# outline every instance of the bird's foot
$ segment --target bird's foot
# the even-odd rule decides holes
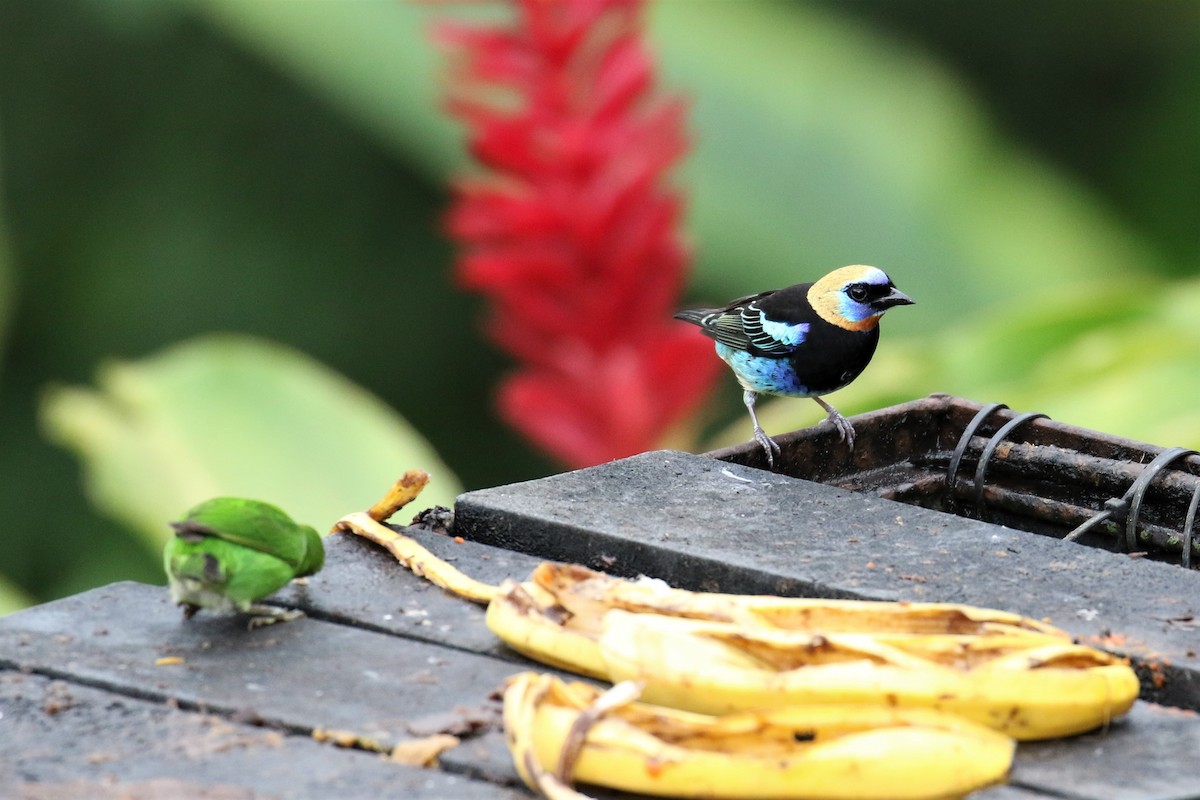
[[[304,612],[298,609],[285,609],[263,605],[252,605],[245,610],[253,615],[247,624],[247,630],[252,630],[277,623],[293,621],[305,616]]]
[[[843,416],[836,409],[830,408],[826,421],[833,425],[839,435],[840,440],[846,442],[848,448],[852,450],[854,446],[855,436],[855,431],[851,422]]]
[[[756,426],[754,430],[754,438],[756,442],[762,446],[765,452],[769,468],[773,471],[775,468],[775,456],[781,452],[780,447],[775,441],[765,434],[765,431],[760,427]]]

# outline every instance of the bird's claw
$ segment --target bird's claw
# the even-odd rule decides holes
[[[259,628],[282,622],[290,622],[305,616],[304,612],[298,609],[283,609],[270,606],[257,605],[249,607],[248,611],[253,614],[247,624],[247,630],[251,631]]]
[[[835,410],[830,410],[826,420],[837,430],[839,436],[839,440],[845,442],[849,449],[853,450],[855,438],[855,431],[851,422]]]
[[[775,470],[775,456],[781,452],[780,447],[775,441],[765,434],[765,431],[760,427],[754,428],[754,439],[764,449],[770,470]]]

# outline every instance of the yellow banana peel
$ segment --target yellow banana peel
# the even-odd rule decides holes
[[[569,787],[575,781],[649,795],[688,798],[808,798],[815,800],[910,800],[955,797],[1004,780],[1011,766],[1014,744],[1010,738],[956,716],[923,709],[828,705],[784,708],[716,717],[633,702],[629,693],[597,713],[593,707],[607,698],[599,690],[581,683],[568,684],[553,676],[523,673],[511,678],[504,695],[505,728],[516,768],[528,786],[555,800],[583,797]],[[618,684],[617,693],[630,684]]]
[[[606,615],[599,645],[610,681],[635,680],[645,683],[644,698],[653,703],[705,713],[724,713],[797,704],[874,704],[906,708],[929,708],[955,713],[1024,741],[1070,735],[1102,726],[1130,709],[1140,689],[1135,673],[1119,658],[1057,637],[1031,632],[979,636],[959,635],[816,633],[745,628],[731,623],[676,619],[614,610]]]
[[[610,673],[598,644],[608,612],[623,611],[659,617],[723,622],[749,630],[927,636],[943,634],[981,637],[1033,634],[1069,642],[1068,634],[1047,624],[1012,613],[957,604],[911,603],[814,599],[694,592],[672,588],[660,581],[628,581],[576,565],[545,562],[535,568],[528,582],[505,581],[493,596],[487,610],[487,626],[515,650],[539,662],[595,678],[607,679]]]
[[[531,581],[519,584],[506,579],[488,605],[485,618],[487,626],[512,649],[538,662],[577,674],[602,680],[608,680],[608,669],[599,647],[600,628],[596,619],[573,614],[557,603],[556,598]]]
[[[498,587],[474,581],[412,540],[380,523],[419,492],[428,476],[415,472],[406,475],[375,509],[345,517],[335,527],[381,543],[415,573],[467,599],[487,605],[487,626],[511,647],[539,662],[602,680],[642,682],[647,702],[696,712],[756,714],[790,704],[829,711],[822,724],[831,725],[849,707],[857,710],[846,720],[867,720],[872,712],[895,714],[951,712],[1021,740],[1069,735],[1098,727],[1128,710],[1138,695],[1138,679],[1123,659],[1072,643],[1067,633],[1039,621],[1006,612],[963,605],[805,599],[693,592],[671,588],[660,581],[620,579],[576,565],[542,563],[523,584],[508,579]],[[544,792],[557,800],[575,796],[568,782],[547,780]],[[590,773],[589,760],[580,756],[577,776],[603,779],[606,768]],[[536,691],[558,699],[566,691],[545,686]],[[537,730],[562,728],[541,722]],[[649,785],[632,790],[656,793]],[[755,786],[752,796],[767,797]]]
[[[1065,632],[1047,624],[1013,613],[958,604],[786,598],[768,595],[737,595],[689,591],[673,588],[659,580],[625,580],[578,565],[544,562],[534,569],[530,580],[579,620],[574,623],[578,628],[590,621],[596,631],[604,612],[611,609],[668,616],[711,620],[782,630],[932,634],[982,634],[998,632],[1031,631],[1069,638]]]

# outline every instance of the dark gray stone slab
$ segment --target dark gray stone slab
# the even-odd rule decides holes
[[[433,769],[421,769],[387,762],[379,755],[321,744],[307,736],[286,734],[208,714],[190,713],[164,705],[39,676],[4,671],[0,676],[0,796],[7,798],[158,798],[363,798],[400,797],[436,800],[451,798],[512,799],[529,796],[523,792]]]
[[[1053,797],[1105,797],[1105,786],[1127,798],[1174,798],[1192,778],[1167,770],[1148,779],[1140,774],[1132,785],[1127,762],[1105,757],[1115,751],[1129,754],[1136,763],[1153,764],[1180,756],[1196,745],[1200,730],[1200,719],[1175,711],[1139,702],[1128,721],[1105,731],[1065,741],[1021,745],[1012,785],[992,788],[973,795],[981,800],[1030,800]],[[407,636],[448,643],[472,652],[497,653],[520,659],[504,649],[484,627],[481,609],[451,596],[399,567],[389,553],[354,536],[327,540],[330,567],[311,580],[299,603],[315,613],[351,620],[366,619],[384,629]],[[506,577],[523,578],[542,559],[473,542],[456,543],[452,538],[411,527],[403,531],[476,578],[496,583]],[[453,771],[515,785],[520,784],[500,732],[492,731],[463,744],[443,757],[442,762]],[[377,619],[382,609],[391,617],[386,620]]]
[[[1011,782],[1015,785],[1049,792],[1064,798],[1083,800],[1181,800],[1200,797],[1200,772],[1195,765],[1200,749],[1200,718],[1193,712],[1138,701],[1128,715],[1107,729],[1068,739],[1019,745]]]
[[[30,671],[137,697],[177,703],[183,707],[261,721],[279,729],[308,732],[314,729],[344,729],[385,743],[434,733],[443,728],[482,726],[497,719],[498,704],[491,697],[522,665],[422,642],[307,618],[248,632],[244,617],[200,615],[184,623],[162,588],[127,583],[114,585],[0,618],[0,667]],[[181,658],[183,663],[163,665],[159,658]]]
[[[329,566],[305,587],[282,593],[281,599],[299,602],[321,617],[246,632],[244,618],[202,615],[184,623],[161,587],[119,584],[0,619],[0,664],[63,679],[7,673],[0,680],[0,797],[190,796],[195,797],[524,797],[499,730],[484,728],[441,757],[442,771],[420,771],[384,762],[379,756],[317,743],[306,734],[314,728],[344,729],[386,741],[494,721],[495,703],[487,697],[509,675],[527,664],[517,656],[491,657],[497,646],[483,625],[481,611],[411,575],[383,551],[351,537],[328,540]],[[1012,784],[975,794],[982,800],[1032,800],[1118,797],[1145,800],[1189,797],[1189,753],[1198,751],[1200,723],[1195,716],[1138,703],[1129,719],[1106,732],[1064,741],[1020,746]],[[427,531],[409,531],[441,555],[455,558],[467,574],[492,582],[525,575],[538,560],[470,542],[460,544]],[[116,781],[120,795],[102,794],[109,779]],[[156,658],[181,657],[183,664],[157,665]]]
[[[1000,785],[981,790],[969,795],[970,800],[1063,800],[1059,796],[1018,786],[1008,785]]]
[[[456,501],[456,533],[474,541],[554,559],[576,561],[624,575],[648,574],[685,588],[788,595],[971,603],[1048,619],[1083,640],[1134,657],[1144,678],[1144,698],[1200,709],[1200,574],[1173,565],[1141,560],[699,456],[669,451],[659,451],[529,482],[465,493]]]
[[[524,787],[513,763],[502,729],[488,731],[488,732],[464,742],[457,747],[444,753],[440,761],[445,768],[457,774],[519,789]]]

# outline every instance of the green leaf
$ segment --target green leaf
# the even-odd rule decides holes
[[[50,389],[42,405],[42,421],[51,438],[77,452],[85,463],[87,488],[97,507],[160,546],[168,532],[167,524],[201,501],[217,496],[240,496],[278,504],[297,521],[326,531],[341,515],[370,507],[407,468],[425,469],[434,478],[417,506],[450,505],[460,489],[454,476],[417,432],[378,399],[303,354],[269,341],[226,334],[205,336],[172,347],[140,362],[114,362],[99,369],[98,390],[68,387]]]
[[[12,258],[8,240],[6,224],[2,215],[0,215],[0,363],[3,363],[3,355],[5,347],[10,311],[15,306]],[[2,171],[0,171],[0,196],[3,195]]]
[[[195,0],[189,5],[197,14],[310,87],[379,140],[404,155],[409,162],[436,179],[467,160],[459,127],[441,110],[440,55],[430,42],[426,27],[434,14],[416,3],[387,0],[362,0],[352,3],[322,2],[262,3],[239,0]]]
[[[0,576],[0,617],[27,607],[33,604],[33,600],[2,576]]]
[[[7,231],[3,216],[0,216],[0,364],[4,361],[3,356],[10,310],[14,306],[11,254],[8,243]],[[0,574],[0,616],[19,609],[31,604],[31,599],[20,591]],[[0,179],[0,195],[3,195],[3,183]]]

